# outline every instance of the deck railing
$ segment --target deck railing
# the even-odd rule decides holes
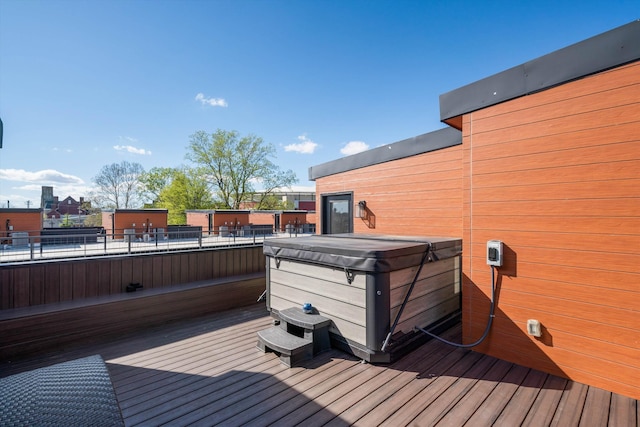
[[[287,227],[284,231],[277,231],[268,226],[248,226],[237,229],[221,227],[215,230],[202,231],[200,227],[182,228],[175,231],[154,228],[145,232],[133,230],[120,230],[114,233],[105,233],[99,228],[90,232],[69,234],[62,231],[58,234],[48,228],[45,232],[20,232],[4,238],[0,244],[0,264],[5,263],[40,261],[50,259],[88,257],[111,255],[129,255],[153,252],[162,252],[213,247],[251,246],[262,243],[266,239],[277,237],[315,234],[315,227],[305,225],[305,227]]]
[[[6,263],[0,269],[0,313],[4,310],[46,304],[79,301],[97,297],[119,295],[132,291],[145,293],[149,290],[166,289],[179,285],[192,284],[250,274],[265,274],[265,260],[261,242],[254,245],[236,246],[213,246],[201,249],[192,249],[119,255],[57,259],[48,259],[36,262]]]

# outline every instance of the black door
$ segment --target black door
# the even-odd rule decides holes
[[[353,199],[352,193],[340,194],[322,196],[322,234],[328,234],[349,233],[353,232],[353,217],[352,213]]]

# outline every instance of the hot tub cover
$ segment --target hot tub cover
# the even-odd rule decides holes
[[[372,235],[348,233],[350,234],[317,235],[301,237],[268,239],[264,241],[264,255],[275,258],[300,261],[339,268],[367,272],[386,272],[398,270],[420,264],[422,257],[427,253],[426,261],[433,261],[452,257],[461,254],[461,239],[455,238]]]

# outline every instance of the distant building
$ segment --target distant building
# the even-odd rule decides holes
[[[51,205],[50,209],[46,214],[47,218],[62,218],[66,216],[73,216],[77,217],[86,215],[86,211],[83,207],[84,201],[84,197],[80,197],[80,201],[76,201],[73,197],[69,196],[63,200],[59,201],[56,195],[52,204]]]
[[[52,186],[42,186],[41,199],[41,203],[40,205],[43,210],[46,209],[51,209],[51,205],[52,205],[54,201],[53,188]]]
[[[60,201],[58,197],[53,195],[53,187],[47,186],[42,186],[41,203],[41,207],[44,214],[44,228],[56,228],[61,226],[62,222],[66,219],[76,225],[82,225],[87,214],[87,210],[91,207],[90,203],[85,202],[84,197],[80,197],[77,202],[73,197],[69,196]]]
[[[316,205],[315,192],[311,191],[276,191],[269,194],[273,196],[287,205],[296,210],[300,210],[315,211]],[[264,193],[256,192],[253,196],[252,200],[241,203],[240,208],[243,209],[255,209]]]

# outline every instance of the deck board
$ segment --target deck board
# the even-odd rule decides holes
[[[493,386],[491,391],[473,413],[468,416],[465,421],[470,425],[477,426],[490,425],[494,424],[497,419],[510,401],[518,389],[528,373],[529,369],[518,365],[512,365],[504,377]],[[452,412],[445,417],[444,420],[451,419],[449,415],[456,412]],[[479,389],[472,393],[478,394]],[[492,384],[489,384],[484,387],[487,388]],[[456,410],[460,412],[456,406]]]
[[[627,397],[615,394],[612,394],[610,413],[609,424],[615,426],[637,425],[639,420],[637,418],[636,411],[637,411],[636,407],[637,401]]]
[[[580,426],[585,427],[592,425],[603,425],[607,423],[609,416],[609,412],[611,405],[611,392],[606,391],[598,388],[589,387],[587,393],[584,407],[580,421]]]
[[[456,379],[452,384],[439,394],[434,402],[426,408],[417,416],[415,421],[421,425],[434,425],[442,419],[457,405],[462,401],[472,397],[467,395],[474,387],[483,376],[489,376],[508,368],[509,363],[488,357],[482,358],[475,364],[462,376]],[[465,410],[466,406],[461,405]]]
[[[539,371],[529,369],[526,376],[506,406],[501,412],[494,422],[498,425],[504,425],[511,422],[515,425],[526,425],[527,416],[531,413],[535,412],[534,405],[540,392],[548,376],[548,375]],[[531,420],[539,420],[538,416],[534,417],[532,416]]]
[[[580,419],[582,415],[588,389],[587,385],[573,382],[567,383],[567,385],[558,405],[556,412],[550,426],[556,427],[556,426],[560,427],[568,425],[579,425]]]
[[[434,340],[430,341],[394,363],[383,365],[364,364],[353,356],[331,349],[294,368],[284,366],[274,353],[262,353],[256,347],[258,331],[269,327],[273,324],[262,304],[157,326],[138,331],[125,331],[120,338],[107,340],[93,339],[46,354],[37,355],[18,361],[0,361],[0,377],[93,354],[103,355],[109,369],[126,425],[184,425],[267,426],[271,425],[342,426],[467,425],[471,426],[508,425],[544,426],[637,426],[640,409],[636,400],[517,365],[465,349],[457,349]],[[461,336],[459,324],[444,333],[446,338],[456,340]]]

